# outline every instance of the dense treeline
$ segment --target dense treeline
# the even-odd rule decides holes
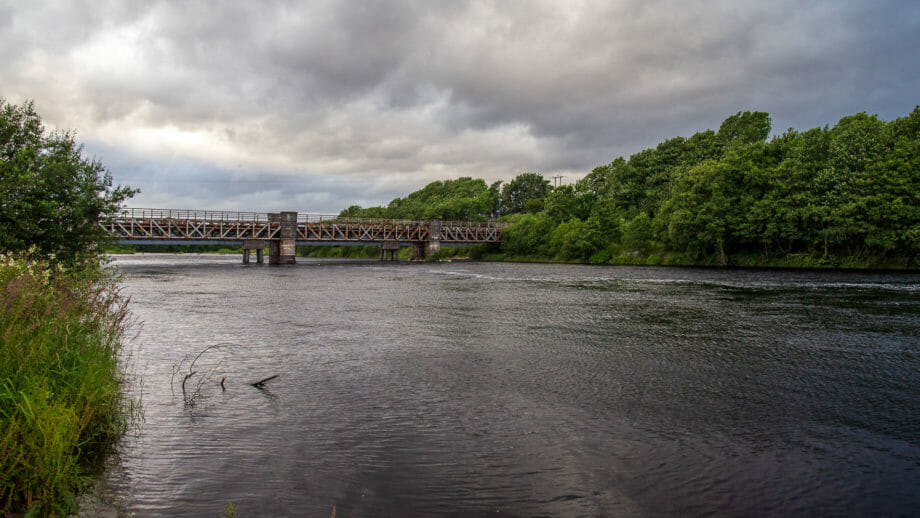
[[[845,117],[833,126],[800,131],[790,129],[770,139],[771,118],[764,112],[740,112],[727,118],[717,131],[708,130],[667,140],[654,147],[596,168],[575,184],[553,188],[540,175],[526,173],[503,185],[465,178],[436,182],[384,208],[348,208],[342,215],[389,217],[487,218],[501,216],[511,224],[504,233],[501,250],[506,256],[570,261],[696,264],[777,264],[815,266],[917,265],[920,258],[920,106],[904,117],[888,122],[863,113]]]
[[[483,180],[466,177],[454,180],[436,181],[404,198],[397,198],[391,201],[387,207],[374,207],[363,209],[355,204],[339,214],[344,217],[365,217],[398,219],[437,218],[457,220],[480,219],[497,211],[496,195],[500,182],[496,182],[491,188]]]

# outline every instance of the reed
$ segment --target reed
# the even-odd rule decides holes
[[[119,296],[113,274],[93,261],[65,269],[49,261],[7,254],[0,256],[0,513],[54,516],[64,516],[76,510],[77,496],[89,481],[87,470],[93,459],[112,446],[131,421],[131,406],[122,396],[123,373],[118,356],[127,321],[126,300]]]

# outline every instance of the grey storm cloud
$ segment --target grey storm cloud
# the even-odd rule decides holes
[[[302,2],[94,2],[91,7],[72,2],[0,2],[0,95],[12,103],[31,98],[50,126],[78,129],[78,136],[112,171],[117,181],[142,188],[136,203],[262,210],[284,208],[336,211],[350,204],[384,203],[434,180],[466,176],[508,180],[524,171],[566,175],[569,181],[620,155],[628,155],[671,137],[717,127],[723,118],[740,110],[755,109],[772,113],[775,131],[832,124],[842,116],[865,110],[889,119],[908,113],[918,101],[920,74],[915,51],[920,47],[920,5],[910,1],[788,1],[712,2],[631,0],[619,2],[496,1]]]

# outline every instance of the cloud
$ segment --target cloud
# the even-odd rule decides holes
[[[546,2],[443,1],[355,2],[163,2],[109,2],[89,10],[70,2],[34,2],[0,6],[0,74],[1,94],[14,103],[32,97],[49,126],[76,128],[89,149],[99,154],[118,180],[144,189],[139,201],[259,210],[289,204],[317,204],[316,210],[335,211],[353,203],[384,203],[434,180],[462,176],[507,180],[523,171],[565,174],[570,180],[620,155],[628,155],[670,137],[716,127],[728,114],[754,108],[772,113],[775,129],[814,127],[862,110],[889,118],[906,114],[917,102],[920,80],[913,49],[920,47],[920,7],[911,2],[692,2],[671,0],[610,2]],[[262,178],[275,188],[264,188],[245,178]]]

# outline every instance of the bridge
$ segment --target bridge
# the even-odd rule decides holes
[[[123,208],[111,218],[100,222],[101,228],[119,244],[213,244],[241,246],[244,263],[249,263],[250,251],[256,250],[257,262],[263,263],[263,249],[269,247],[269,264],[295,264],[295,245],[376,245],[380,247],[381,258],[395,259],[398,247],[413,246],[413,259],[420,259],[437,252],[442,244],[475,244],[501,241],[502,223],[490,221],[443,221],[439,219],[419,220],[396,220],[353,218],[341,218],[337,216],[301,213],[290,211],[270,213],[181,210],[137,208]]]

